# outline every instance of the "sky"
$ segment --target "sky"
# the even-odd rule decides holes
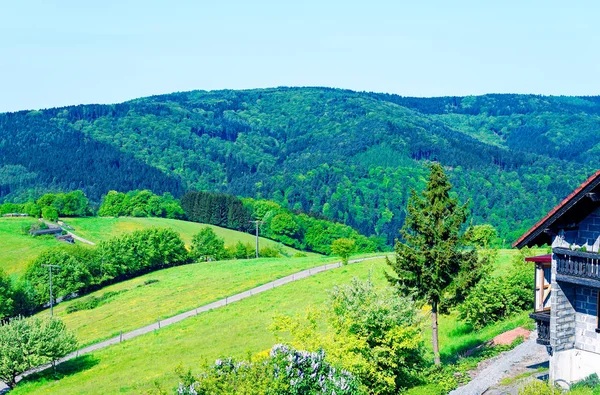
[[[431,0],[407,1],[311,1],[230,1],[226,0],[166,1],[58,1],[0,0],[0,112],[44,108],[85,103],[114,103],[150,95],[190,90],[243,89],[283,86],[324,86],[422,97],[495,93],[527,93],[561,95],[600,95],[600,32],[599,27],[600,1],[435,1]]]

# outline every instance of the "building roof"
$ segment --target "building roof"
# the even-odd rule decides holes
[[[548,227],[554,223],[579,201],[600,184],[600,169],[595,174],[590,177],[564,199],[545,216],[540,220],[530,229],[521,236],[513,245],[513,247],[519,248],[540,244],[544,244],[539,242],[539,237]]]
[[[526,257],[525,260],[526,261],[530,262],[543,263],[551,263],[552,259],[552,255],[550,254],[545,254],[547,255],[542,255],[530,257]]]

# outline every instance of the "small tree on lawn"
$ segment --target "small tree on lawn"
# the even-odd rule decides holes
[[[332,242],[331,249],[332,253],[339,256],[341,258],[343,265],[348,265],[348,260],[351,255],[355,250],[355,241],[350,239],[345,238],[341,238]]]
[[[39,344],[37,351],[40,357],[51,363],[54,369],[56,369],[56,363],[59,359],[76,350],[78,343],[74,334],[66,329],[66,325],[61,320],[55,319],[50,319],[42,322],[38,328],[39,334],[38,342]]]
[[[445,310],[463,299],[468,291],[479,281],[482,275],[475,250],[462,245],[461,228],[467,217],[467,205],[460,205],[457,199],[450,196],[451,185],[441,166],[435,163],[430,166],[431,173],[425,190],[419,195],[413,189],[408,205],[408,212],[404,226],[401,231],[402,240],[397,240],[395,246],[396,258],[394,262],[387,260],[388,265],[393,269],[395,275],[387,274],[388,281],[399,288],[399,292],[412,296],[416,300],[431,305],[432,339],[435,363],[440,364],[438,337],[438,311]]]
[[[212,228],[208,227],[205,227],[197,234],[193,236],[192,243],[192,253],[195,258],[207,261],[211,259],[219,260],[225,254],[224,240],[216,235]]]
[[[15,318],[0,327],[0,380],[12,389],[16,385],[16,377],[34,367],[50,362],[54,365],[57,360],[74,351],[77,345],[74,335],[67,331],[65,325],[58,320],[54,319],[46,321],[35,318]]]

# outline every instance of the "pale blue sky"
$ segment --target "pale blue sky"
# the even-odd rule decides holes
[[[0,112],[86,103],[113,103],[148,95],[198,89],[250,88],[283,86],[326,86],[418,96],[464,95],[503,92],[578,95],[600,95],[600,2],[594,1],[333,1],[111,1],[52,1],[2,0],[0,4]]]

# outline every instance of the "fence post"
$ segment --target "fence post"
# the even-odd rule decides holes
[[[120,342],[124,341],[123,340],[123,332],[121,329],[120,334]]]
[[[157,321],[158,325],[158,329],[160,329],[161,328],[160,323],[160,319]]]

